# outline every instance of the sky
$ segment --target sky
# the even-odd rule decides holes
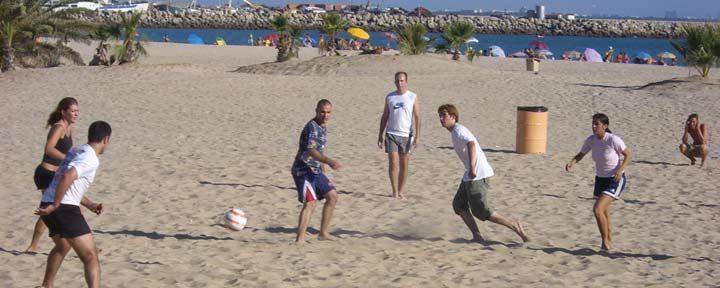
[[[547,13],[557,12],[572,13],[583,15],[612,15],[650,17],[664,17],[666,11],[676,10],[678,17],[709,18],[720,18],[720,0],[551,0],[499,0],[491,1],[469,0],[371,0],[371,6],[379,4],[383,7],[396,7],[411,8],[422,6],[431,10],[439,10],[446,9],[457,10],[466,9],[473,10],[480,9],[484,11],[497,10],[518,10],[522,7],[533,8],[538,4],[545,5]],[[293,1],[281,0],[249,0],[254,3],[269,6],[283,6],[289,3],[317,3],[365,5],[368,0],[297,0]],[[208,4],[224,3],[228,0],[200,0]],[[240,0],[233,0],[233,4],[238,3]]]

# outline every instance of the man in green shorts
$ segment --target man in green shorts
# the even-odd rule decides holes
[[[514,231],[526,242],[530,241],[519,221],[506,219],[497,213],[492,211],[487,200],[487,194],[489,189],[488,178],[494,175],[493,171],[473,134],[464,126],[458,123],[459,119],[459,113],[456,107],[451,104],[444,104],[437,109],[441,125],[450,131],[454,149],[465,167],[465,173],[453,201],[453,209],[463,220],[473,234],[473,241],[480,242],[484,240],[472,215],[483,221],[490,221],[504,226]]]

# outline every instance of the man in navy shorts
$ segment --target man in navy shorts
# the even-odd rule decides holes
[[[326,140],[326,124],[330,117],[332,110],[332,105],[329,100],[324,99],[319,101],[316,107],[316,116],[305,125],[299,140],[299,148],[291,171],[297,188],[298,200],[304,205],[300,213],[296,242],[304,244],[307,227],[318,200],[327,199],[323,210],[319,240],[330,240],[329,228],[330,222],[338,197],[334,184],[324,175],[325,166],[329,165],[334,170],[341,169],[341,163],[324,155],[324,151]]]
[[[100,267],[96,247],[92,233],[80,210],[80,205],[84,206],[99,215],[103,210],[103,203],[94,203],[84,196],[94,179],[99,163],[98,155],[103,154],[109,143],[111,128],[109,124],[103,121],[97,121],[90,125],[87,144],[72,149],[63,160],[50,185],[43,194],[40,206],[35,212],[48,227],[49,234],[55,244],[48,257],[42,287],[53,287],[54,279],[66,255],[72,248],[83,263],[85,279],[88,287],[100,287]]]

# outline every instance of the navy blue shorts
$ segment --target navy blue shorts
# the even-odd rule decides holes
[[[34,173],[34,182],[38,190],[43,190],[47,189],[50,185],[54,177],[55,173],[54,171],[51,171],[45,168],[40,165],[38,165]]]
[[[324,195],[336,189],[333,183],[322,173],[316,174],[309,173],[299,176],[293,175],[294,181],[295,182],[298,194],[298,202],[305,203],[324,199]]]
[[[62,238],[73,238],[91,233],[91,230],[82,214],[79,206],[65,204],[61,204],[55,211],[48,215],[42,215],[41,218],[48,228],[50,238],[58,234]],[[43,202],[40,205],[41,209],[53,203]]]
[[[626,178],[624,173],[621,179],[619,182],[615,182],[614,177],[595,177],[594,196],[595,198],[599,198],[603,194],[607,195],[615,199],[619,199],[626,185]]]

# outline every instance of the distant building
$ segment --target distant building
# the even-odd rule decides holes
[[[543,5],[537,5],[536,8],[536,18],[541,19],[539,20],[544,20],[545,18],[545,6]]]
[[[666,11],[665,14],[665,19],[677,19],[678,15],[676,10],[672,10],[670,11]]]

